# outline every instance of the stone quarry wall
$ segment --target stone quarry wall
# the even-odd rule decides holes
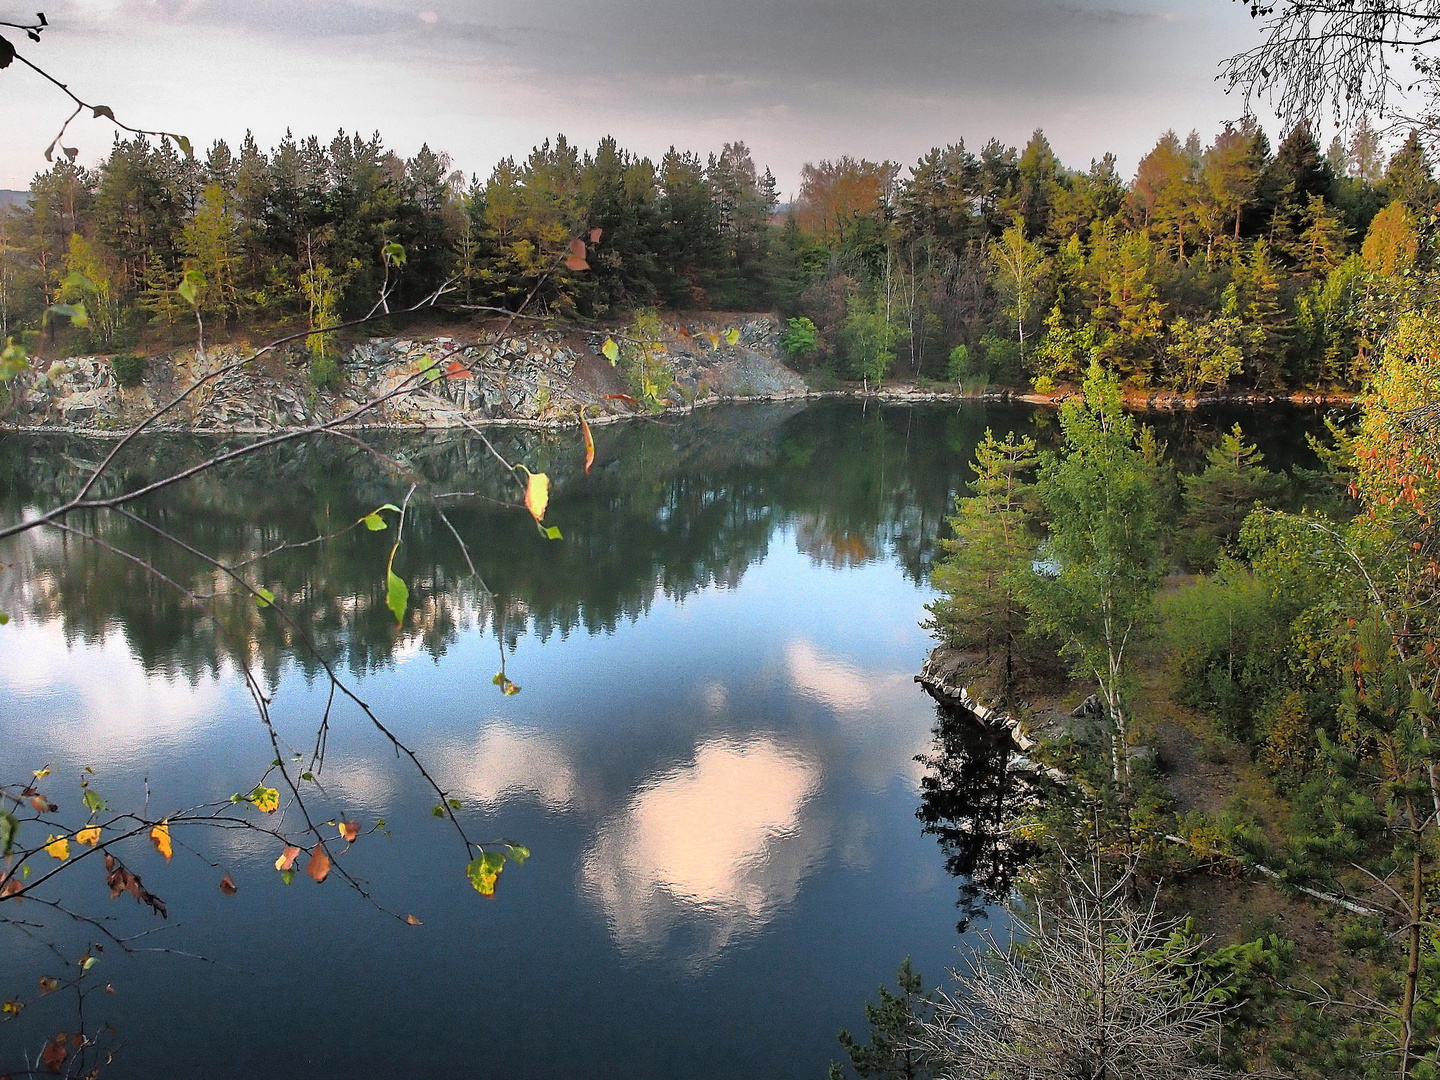
[[[317,390],[309,380],[303,344],[268,354],[233,371],[215,376],[254,350],[236,345],[183,350],[148,358],[140,385],[121,388],[109,357],[32,358],[32,369],[12,381],[0,425],[103,433],[125,431],[195,382],[214,375],[157,426],[159,430],[253,432],[302,427],[344,418],[366,403],[388,399],[354,418],[355,425],[436,428],[473,423],[572,424],[583,407],[592,423],[644,412],[619,368],[601,355],[607,331],[540,331],[503,337],[480,329],[430,336],[373,338],[357,341],[343,350],[337,387]],[[661,356],[674,382],[661,405],[673,409],[737,399],[780,399],[805,395],[805,382],[783,363],[778,319],[768,314],[713,314],[665,323]]]

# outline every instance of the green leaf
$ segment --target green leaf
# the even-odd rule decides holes
[[[98,962],[98,958],[94,956],[86,956],[81,965],[81,971],[88,970]]]
[[[385,262],[397,266],[404,266],[407,259],[405,248],[400,244],[393,241],[382,246],[382,258]]]
[[[83,328],[88,327],[88,314],[83,303],[51,305],[46,313],[68,318],[73,326]]]
[[[446,811],[443,804],[437,804],[431,809],[432,816],[442,818],[446,816]]]
[[[192,147],[190,141],[186,136],[181,135],[179,136],[172,136],[176,144],[187,157],[193,157]]]
[[[275,600],[275,594],[270,590],[264,587],[258,587],[255,589],[257,606],[263,609],[272,605]]]
[[[611,362],[612,365],[617,364],[619,357],[619,347],[613,339],[608,336],[601,349],[602,355]]]
[[[365,516],[362,521],[368,530],[373,532],[385,530],[388,526],[378,512],[374,512]]]
[[[466,866],[466,873],[472,885],[480,895],[489,897],[494,895],[498,875],[503,869],[507,856],[499,852],[483,852]]]
[[[733,327],[726,331],[724,338],[728,345],[733,346],[737,344],[740,338],[740,333],[738,329]]]
[[[283,870],[280,874],[283,883],[288,885],[292,882],[295,872],[294,870]]]
[[[531,852],[527,847],[510,840],[505,840],[504,842],[509,849],[509,858],[517,865],[522,865],[530,856]]]
[[[458,810],[462,809],[462,804],[459,800],[451,798],[446,800],[451,809]]]
[[[8,612],[0,611],[0,626],[8,624],[10,620]]]
[[[387,576],[387,590],[386,605],[396,617],[397,625],[401,624],[408,605],[408,588],[406,583],[391,569]]]
[[[548,540],[559,540],[563,539],[560,529],[554,526],[542,528],[542,532]]]
[[[19,829],[19,821],[10,811],[0,811],[0,857],[8,858],[12,852]]]
[[[108,809],[108,805],[97,793],[92,790],[87,788],[82,795],[82,801],[86,808],[93,813],[98,813]]]
[[[13,339],[7,339],[4,349],[0,351],[0,381],[7,381],[30,367],[28,352],[21,346],[16,344]]]
[[[206,286],[206,278],[201,271],[192,269],[185,272],[176,290],[181,297],[192,306],[198,306],[199,292]]]
[[[96,292],[96,287],[92,280],[85,275],[77,271],[71,271],[65,278],[61,286],[61,293],[80,291],[92,294]]]
[[[103,105],[97,105],[92,108],[93,118],[106,118],[115,121],[115,117],[113,112],[109,106]]]

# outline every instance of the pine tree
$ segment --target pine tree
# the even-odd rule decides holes
[[[1231,549],[1238,537],[1244,520],[1256,506],[1272,504],[1284,490],[1285,478],[1263,467],[1264,456],[1253,443],[1246,443],[1239,423],[1206,453],[1207,466],[1201,473],[1183,477],[1185,515],[1182,522],[1185,537],[1184,546],[1189,563],[1197,568],[1210,569],[1221,552]]]
[[[1038,464],[1034,439],[1009,433],[1002,442],[989,429],[976,449],[972,468],[977,477],[970,485],[973,496],[956,499],[956,514],[949,521],[953,536],[940,542],[947,556],[933,571],[932,585],[943,594],[928,606],[930,618],[925,625],[951,647],[978,652],[982,671],[993,679],[1002,698],[1012,690],[1025,626],[1025,613],[1019,597],[1017,576],[1027,569],[1036,544],[1031,532],[1033,485],[1029,480]]]
[[[930,1019],[933,1009],[932,997],[923,991],[923,981],[906,957],[897,973],[898,995],[883,986],[879,988],[880,1004],[865,1003],[865,1015],[870,1028],[870,1042],[862,1045],[847,1031],[842,1030],[838,1037],[856,1074],[864,1080],[924,1080],[934,1075],[928,1055],[917,1046],[921,1025]],[[832,1063],[829,1073],[830,1080],[842,1080],[844,1073],[839,1063]]]

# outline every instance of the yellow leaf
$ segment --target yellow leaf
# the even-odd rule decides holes
[[[101,836],[101,829],[97,825],[80,830],[75,836],[76,841],[82,844],[94,847],[98,842]]]
[[[735,346],[739,341],[740,337],[740,333],[738,329],[732,327],[726,331],[724,338],[728,345]]]
[[[277,789],[260,786],[257,786],[246,798],[258,809],[266,813],[274,813],[279,806],[279,793]]]
[[[719,348],[720,337],[717,333],[707,331],[702,335],[710,341],[712,348]]]
[[[34,770],[33,775],[37,781],[51,774],[51,768],[48,766],[40,770]]]
[[[418,926],[423,925],[422,921],[417,918],[412,914],[407,914],[406,921],[409,925]]]
[[[538,522],[543,519],[548,505],[550,480],[546,473],[529,473],[525,496],[525,505],[534,518]]]
[[[173,852],[170,833],[167,820],[152,828],[149,835],[157,851],[164,857],[167,862],[171,859]]]
[[[59,860],[65,860],[69,858],[69,843],[67,838],[63,836],[58,837],[50,836],[44,848],[46,853]]]
[[[611,337],[607,337],[601,348],[601,353],[613,366],[618,362],[619,356],[619,348],[615,341]]]
[[[0,1014],[9,1015],[17,1015],[24,1009],[24,1003],[17,999],[9,999],[0,1005]]]
[[[39,989],[42,994],[48,994],[53,992],[59,988],[59,981],[53,977],[41,976],[38,982]]]

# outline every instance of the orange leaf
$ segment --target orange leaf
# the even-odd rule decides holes
[[[409,925],[418,926],[423,925],[422,921],[417,918],[412,914],[407,914],[406,921]]]
[[[583,240],[577,238],[571,240],[568,246],[568,249],[571,255],[583,259],[586,253],[586,247]]]
[[[603,234],[603,229],[599,227],[590,229],[589,240],[591,244],[597,244],[600,240]]]
[[[222,878],[219,884],[220,891],[226,896],[234,896],[238,890],[231,876],[227,872]]]
[[[447,365],[445,369],[445,376],[450,379],[456,379],[468,377],[471,373],[465,365],[458,361],[452,360]]]
[[[589,269],[589,265],[584,257],[571,254],[567,256],[564,261],[566,268],[572,271],[584,271]]]
[[[0,899],[6,898],[20,892],[24,887],[20,879],[12,875],[5,877],[3,885],[0,885]]]
[[[595,457],[595,447],[591,429],[582,413],[580,420],[585,449],[585,458],[584,470],[587,475],[593,464]]]
[[[317,843],[306,866],[306,874],[318,883],[323,882],[329,874],[332,863],[322,844]]]
[[[151,829],[149,836],[157,851],[164,857],[167,862],[172,858],[173,851],[170,833],[167,821],[163,821]]]
[[[629,395],[616,393],[604,395],[605,400],[622,400],[633,406],[638,404],[634,398]]]
[[[525,505],[537,522],[543,520],[549,502],[549,476],[544,473],[529,473],[527,483],[525,495]]]
[[[275,862],[275,869],[282,871],[287,871],[292,869],[296,857],[300,854],[302,849],[296,846],[287,846],[280,857]]]
[[[348,843],[353,843],[358,836],[360,828],[359,823],[354,821],[340,821],[338,825],[339,832],[342,838]]]

